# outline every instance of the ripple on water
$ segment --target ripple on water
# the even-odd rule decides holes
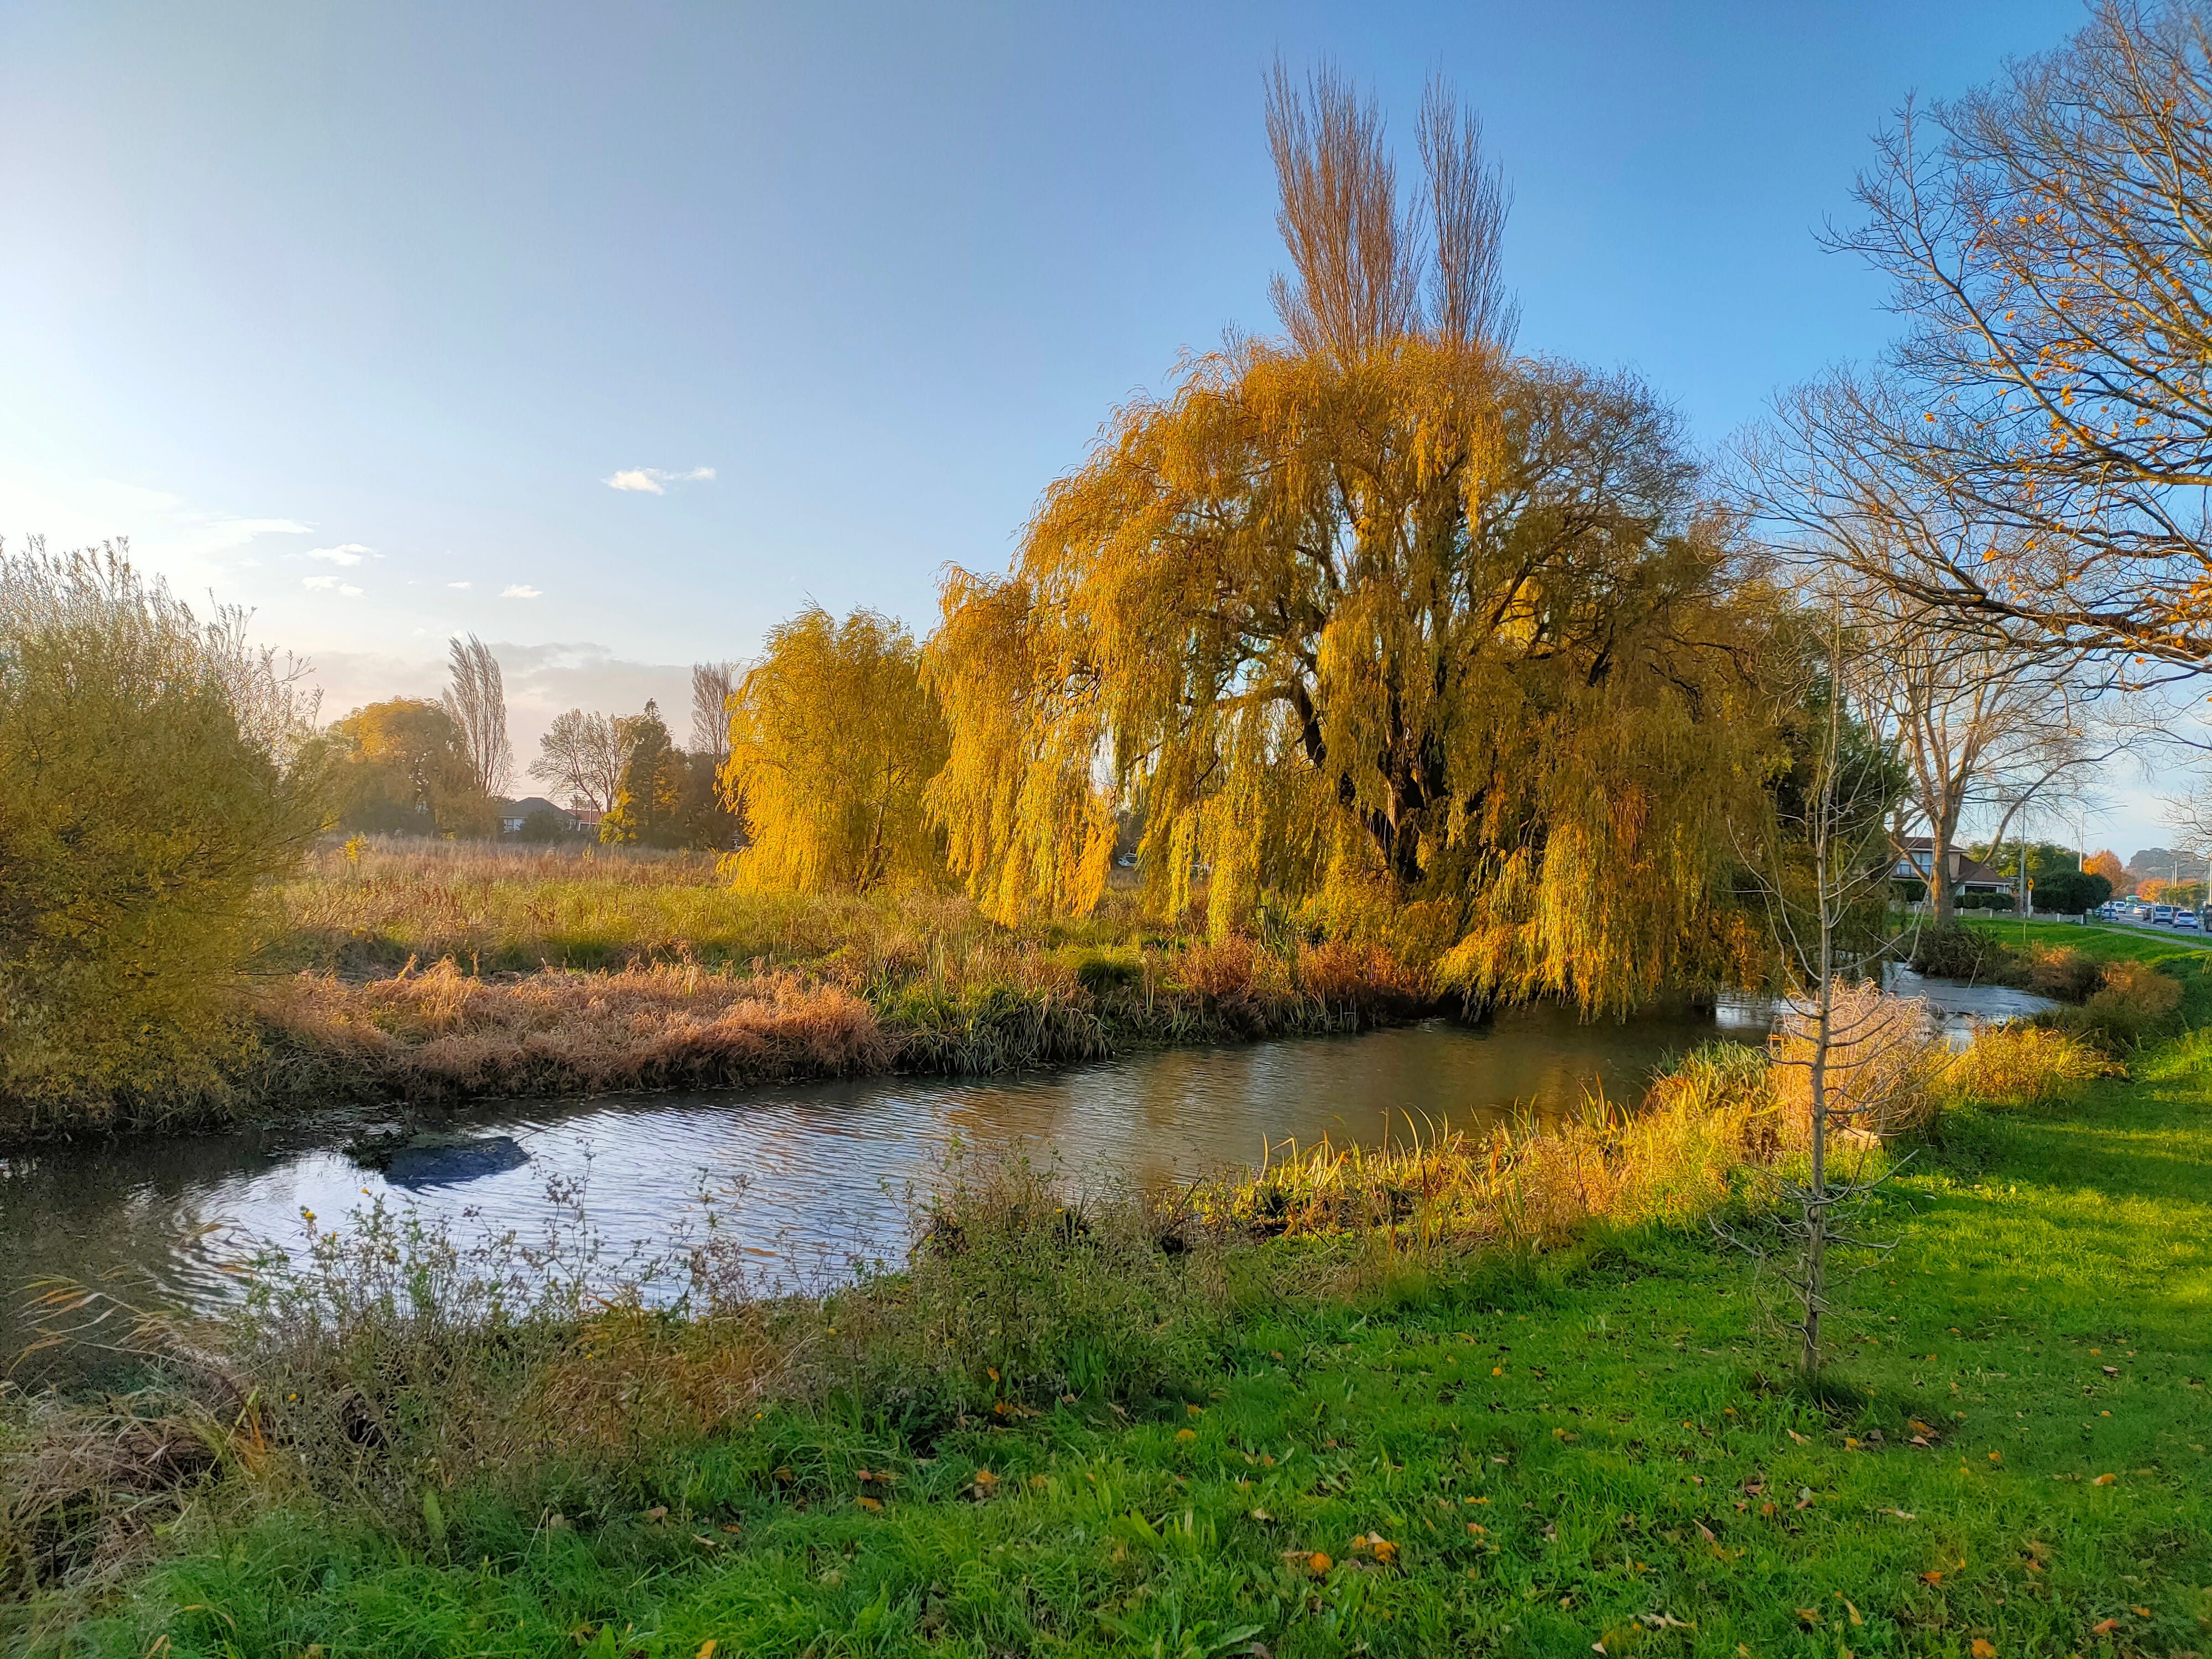
[[[44,1151],[0,1163],[0,1259],[11,1282],[60,1275],[90,1282],[119,1272],[185,1303],[210,1304],[234,1291],[233,1267],[262,1240],[296,1251],[311,1211],[326,1225],[379,1196],[475,1235],[538,1235],[561,1211],[549,1188],[581,1203],[614,1253],[659,1250],[702,1222],[701,1194],[714,1194],[717,1229],[763,1261],[810,1275],[903,1249],[908,1188],[929,1180],[951,1146],[1024,1150],[1075,1176],[1158,1182],[1259,1160],[1267,1146],[1322,1139],[1369,1144],[1441,1123],[1468,1127],[1525,1109],[1550,1117],[1575,1109],[1589,1089],[1633,1100],[1662,1058],[1718,1036],[1756,1037],[1765,1015],[1748,1007],[1589,1025],[1556,1010],[1521,1011],[1476,1029],[1440,1022],[1350,1037],[1155,1051],[1101,1065],[991,1079],[869,1079],[711,1093],[493,1105],[455,1115],[439,1127],[474,1150],[376,1171],[343,1151],[357,1121]],[[13,1350],[12,1304],[0,1315],[0,1348]]]

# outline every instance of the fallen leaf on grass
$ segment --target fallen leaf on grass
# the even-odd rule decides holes
[[[1972,1639],[1970,1645],[1971,1659],[1996,1659],[1998,1651],[1995,1644],[1985,1638],[1978,1637]]]
[[[2108,1473],[2097,1476],[2092,1484],[2101,1486],[2115,1484],[2117,1478],[2116,1474]]]
[[[1255,1508],[1249,1512],[1250,1518],[1263,1522],[1271,1522],[1273,1518],[1270,1513],[1262,1509]]]
[[[884,1506],[881,1501],[872,1497],[861,1496],[856,1500],[860,1506],[870,1511],[879,1512],[883,1510]]]
[[[974,1490],[980,1498],[988,1498],[1000,1483],[1000,1478],[987,1468],[978,1469],[974,1476],[972,1485]]]
[[[1486,1536],[1486,1528],[1480,1523],[1470,1522],[1467,1523],[1466,1529],[1470,1535],[1479,1537]]]
[[[697,1650],[695,1659],[712,1659],[718,1647],[718,1640],[714,1638],[708,1638]]]
[[[2130,1610],[2136,1616],[2143,1618],[2148,1618],[2151,1616],[2150,1609],[2143,1607],[2131,1607]]]
[[[1807,1607],[1798,1607],[1794,1611],[1800,1620],[1810,1626],[1819,1626],[1822,1622],[1821,1616],[1817,1609]]]
[[[668,1512],[666,1506],[659,1505],[644,1511],[641,1518],[649,1522],[657,1522],[665,1519]]]
[[[1809,1443],[1808,1437],[1798,1433],[1795,1430],[1784,1429],[1786,1432],[1793,1442],[1801,1444]]]
[[[1917,1515],[1899,1509],[1887,1509],[1879,1512],[1892,1516],[1902,1521],[1910,1522],[1917,1520]]]
[[[2107,1617],[2092,1626],[2092,1633],[2100,1635],[2108,1634],[2117,1630],[2119,1626],[2119,1622],[2117,1618]]]
[[[1919,1575],[1923,1581],[1931,1585],[1939,1585],[1943,1575],[1940,1570],[1929,1570]]]

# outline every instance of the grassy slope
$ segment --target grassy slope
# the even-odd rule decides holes
[[[2178,1651],[2212,1646],[2212,1410],[2205,1386],[2212,1333],[2212,1044],[2185,1039],[2063,1110],[1967,1121],[1891,1204],[1902,1243],[1851,1290],[1857,1305],[1838,1367],[1866,1401],[1827,1411],[1758,1382],[1747,1268],[1705,1241],[1650,1231],[1593,1249],[1542,1283],[1503,1279],[1348,1305],[1270,1303],[1247,1310],[1218,1368],[1136,1421],[1066,1408],[1016,1426],[957,1430],[921,1456],[852,1411],[768,1416],[746,1435],[679,1453],[643,1474],[639,1501],[672,1511],[585,1531],[541,1525],[544,1510],[457,1514],[467,1559],[452,1565],[276,1522],[160,1574],[128,1620],[77,1632],[90,1650],[139,1655],[166,1634],[170,1652],[609,1654],[786,1653],[1209,1652],[1248,1627],[1274,1653],[1589,1652],[1876,1653]],[[1386,1568],[1348,1547],[1370,1532],[1397,1546]],[[1336,1558],[1323,1577],[1283,1556],[1291,1548]],[[1935,1428],[1929,1448],[1908,1445],[1914,1417]],[[1694,1625],[1632,1632],[1639,1614]]]
[[[2019,951],[2033,946],[2072,947],[2099,961],[2128,958],[2149,962],[2201,956],[2212,949],[2201,935],[2172,932],[2153,933],[2130,928],[2029,920],[2024,921],[1976,918],[1966,925]]]

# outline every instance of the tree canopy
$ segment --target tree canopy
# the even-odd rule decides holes
[[[1424,123],[1435,225],[1427,237],[1401,212],[1374,113],[1325,76],[1300,97],[1279,76],[1271,120],[1294,275],[1277,286],[1290,339],[1237,342],[1189,365],[1170,392],[1120,410],[1088,464],[1050,488],[1006,578],[952,573],[927,669],[951,726],[950,762],[930,793],[956,866],[995,915],[1088,906],[1103,885],[1119,804],[1141,805],[1146,893],[1161,911],[1180,910],[1202,874],[1214,929],[1239,927],[1268,894],[1341,929],[1377,913],[1401,940],[1443,956],[1445,976],[1480,997],[1562,994],[1588,1007],[1623,1008],[1670,981],[1710,975],[1735,934],[1715,905],[1768,765],[1766,712],[1746,670],[1761,649],[1757,629],[1729,597],[1729,525],[1705,505],[1674,419],[1634,380],[1514,356],[1473,319],[1494,318],[1498,191],[1473,132],[1434,94]]]
[[[917,647],[906,629],[876,612],[856,609],[840,624],[817,606],[770,629],[759,661],[744,676],[731,706],[730,754],[721,775],[725,799],[742,804],[750,839],[733,866],[740,881],[805,890],[867,890],[936,880],[944,868],[940,839],[923,811],[923,789],[945,759],[944,718],[919,677]]]
[[[408,834],[487,835],[495,828],[492,799],[481,789],[464,732],[441,703],[402,697],[368,705],[331,724],[315,741],[331,766],[332,799],[340,828]]]
[[[2025,621],[2069,643],[2112,647],[2199,669],[2212,653],[2212,550],[2203,516],[2203,491],[2212,482],[2212,413],[2203,369],[2212,353],[2212,295],[2204,252],[2212,222],[2212,36],[2203,6],[2098,0],[2084,28],[2060,50],[2014,62],[1997,82],[1954,101],[1905,110],[1857,186],[1865,219],[1835,237],[1893,281],[1893,307],[1910,321],[1887,376],[1843,380],[1816,413],[1823,447],[1864,454],[1948,497],[1978,534],[1918,544],[1877,568],[1917,598],[1971,613]]]

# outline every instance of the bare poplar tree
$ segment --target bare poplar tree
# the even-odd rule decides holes
[[[737,661],[721,660],[693,665],[691,673],[692,702],[691,753],[711,756],[718,771],[730,755],[730,702],[744,677],[744,665]]]
[[[1293,270],[1276,277],[1270,291],[1291,340],[1302,350],[1347,362],[1391,340],[1426,329],[1456,343],[1504,347],[1517,326],[1517,307],[1504,289],[1499,257],[1509,201],[1500,171],[1485,161],[1480,118],[1461,113],[1454,94],[1441,80],[1431,82],[1421,112],[1418,135],[1428,185],[1429,227],[1401,199],[1379,111],[1339,70],[1324,63],[1299,88],[1279,60],[1267,83],[1267,129],[1279,188],[1279,222]]]
[[[1457,343],[1483,342],[1510,349],[1519,324],[1519,307],[1504,287],[1501,258],[1503,234],[1511,201],[1500,168],[1484,161],[1482,120],[1471,111],[1462,116],[1454,91],[1439,77],[1431,80],[1425,95],[1419,122],[1420,148],[1428,177],[1435,237],[1429,319],[1438,333]]]
[[[540,754],[527,769],[531,776],[567,792],[570,805],[580,805],[602,812],[611,807],[618,790],[629,750],[623,721],[611,720],[603,714],[573,708],[556,717],[541,740]]]
[[[508,737],[501,672],[495,656],[478,637],[471,634],[465,642],[457,636],[449,641],[449,684],[441,704],[460,730],[477,787],[487,796],[502,794],[513,773],[513,756]]]

